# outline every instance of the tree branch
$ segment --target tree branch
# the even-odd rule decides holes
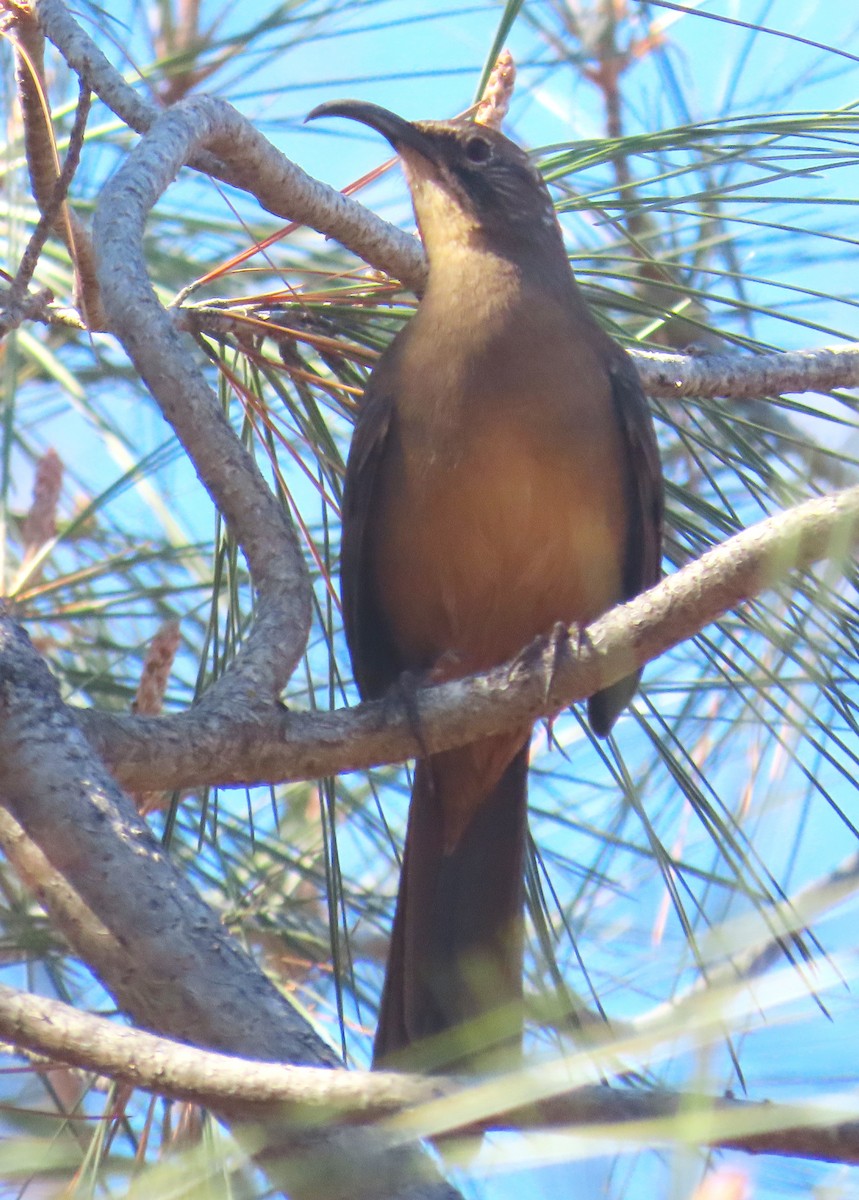
[[[0,841],[52,920],[134,1022],[190,1044],[264,1061],[287,1061],[331,1067],[338,1057],[281,995],[250,956],[240,948],[159,845],[94,755],[62,702],[53,679],[23,633],[0,612],[0,805]],[[457,1194],[441,1181],[424,1154],[381,1137],[331,1137],[323,1130],[296,1137],[279,1115],[264,1126],[264,1166],[300,1200],[339,1195],[397,1198],[414,1179],[422,1182],[424,1200],[452,1200]],[[241,1134],[248,1111],[225,1100],[213,1108]]]
[[[302,222],[345,245],[365,261],[419,291],[425,279],[426,268],[422,249],[415,239],[371,213],[356,202],[310,178],[276,150],[227,104],[201,96],[189,103],[219,106],[221,120],[232,125],[236,140],[233,145],[217,145],[217,158],[189,154],[190,164],[256,196],[262,206],[275,215]],[[742,399],[783,392],[822,391],[859,386],[859,344],[810,350],[756,355],[715,355],[695,356],[636,350],[631,351],[646,391],[660,397],[704,396]],[[140,98],[69,15],[62,0],[34,0],[41,27],[70,65],[109,108],[140,133],[148,131],[159,117],[157,109]]]
[[[229,938],[215,914],[203,903],[94,756],[60,697],[51,675],[22,632],[0,614],[0,799],[22,831],[36,844],[54,872],[63,878],[80,906],[72,913],[70,902],[54,890],[41,890],[39,897],[58,926],[135,1021],[186,1041],[259,1056],[333,1066],[337,1057],[317,1038],[308,1038],[306,1026],[258,968]],[[82,938],[77,919],[89,910],[111,935],[105,939],[96,925]],[[25,875],[32,882],[40,870],[33,858]],[[6,827],[7,846],[16,833],[14,827]]]
[[[68,190],[79,163],[91,101],[91,94],[82,86],[80,91],[74,124],[70,135],[68,151],[59,173],[56,177],[48,197],[38,196],[41,208],[41,216],[28,242],[9,290],[9,307],[13,312],[20,306],[26,295],[40,256],[52,229],[56,226],[61,230],[68,233],[65,222],[60,219],[60,212],[66,202]],[[75,253],[74,236],[68,235],[69,247],[74,259]],[[82,239],[88,243],[88,261],[92,261],[92,252],[87,237],[81,234]],[[31,181],[34,175],[31,171]]]
[[[734,536],[634,600],[609,612],[582,632],[573,627],[562,654],[530,652],[485,674],[422,689],[417,696],[424,744],[432,753],[552,715],[568,704],[581,700],[692,636],[731,609],[820,560],[846,561],[859,538],[859,486],[830,496],[811,500],[763,521]],[[235,711],[228,731],[196,718],[194,710],[171,717],[145,719],[86,711],[78,717],[92,743],[126,787],[165,790],[215,784],[230,785],[312,778],[410,758],[417,752],[409,716],[394,699],[326,713],[299,713],[278,709],[248,718]]]
[[[42,215],[43,230],[35,232],[31,252],[33,260],[41,248],[37,240],[53,228],[66,243],[75,267],[76,301],[89,329],[102,328],[103,314],[94,275],[92,243],[88,231],[72,209],[65,203],[68,186],[76,168],[89,106],[89,93],[84,84],[80,85],[81,97],[65,166],[59,171],[47,97],[44,67],[44,34],[30,9],[22,5],[9,5],[7,19],[16,53],[16,74],[17,92],[22,115],[27,162],[33,194]],[[23,299],[16,280],[10,296],[13,315]],[[20,273],[27,269],[23,262]]]
[[[271,704],[286,683],[305,648],[311,617],[311,585],[295,530],[284,507],[273,497],[254,461],[235,434],[196,362],[196,349],[190,339],[179,335],[149,282],[143,246],[145,219],[151,208],[195,147],[234,137],[244,153],[247,130],[205,119],[223,106],[207,101],[179,103],[155,123],[151,135],[139,143],[99,197],[93,225],[98,256],[97,269],[108,320],[188,453],[200,478],[245,554],[258,595],[254,625],[236,660],[204,699],[204,709],[231,717],[237,708]],[[250,170],[256,160],[250,147]]]
[[[708,355],[695,356],[640,350],[631,352],[646,390],[651,395],[663,397],[722,397],[732,400],[752,399],[789,392],[828,391],[859,386],[859,343],[849,343],[843,346],[823,347],[817,349],[755,355]]]
[[[512,1075],[509,1088],[501,1078],[474,1084],[453,1079],[386,1072],[329,1071],[246,1060],[199,1050],[82,1013],[64,1004],[0,985],[0,1035],[16,1047],[163,1095],[241,1114],[247,1122],[270,1116],[273,1106],[292,1128],[318,1128],[320,1124],[360,1127],[396,1115],[401,1138],[422,1136],[418,1110],[453,1113],[453,1121],[444,1125],[444,1133],[475,1136],[494,1129],[579,1128],[590,1137],[637,1140],[636,1124],[648,1122],[647,1138],[652,1141],[654,1121],[664,1122],[659,1135],[721,1148],[859,1164],[859,1121],[844,1121],[842,1109],[820,1103],[804,1107],[680,1093],[664,1089],[639,1089],[586,1085],[510,1105],[505,1097],[519,1095],[528,1082],[520,1075]],[[482,1116],[456,1124],[456,1112],[476,1112]]]
[[[194,126],[189,137],[198,139],[175,169],[187,163],[255,196],[266,210],[277,216],[303,223],[348,245],[368,262],[410,286],[420,289],[427,272],[422,247],[413,237],[384,221],[330,187],[310,177],[263,138],[254,127],[229,104],[214,97],[198,96],[181,101],[165,113],[142,101],[80,27],[71,19],[62,0],[36,0],[35,9],[43,29],[70,65],[100,99],[135,130],[145,134],[172,114],[185,113],[174,120]],[[215,150],[214,155],[200,156],[203,145]],[[159,141],[170,137],[166,129],[157,134]]]

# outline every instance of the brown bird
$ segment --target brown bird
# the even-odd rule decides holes
[[[382,355],[364,391],[347,464],[343,500],[341,583],[345,632],[361,697],[378,698],[407,671],[450,679],[499,665],[560,623],[583,625],[659,580],[663,498],[658,449],[646,400],[630,357],[596,324],[574,280],[548,189],[524,152],[501,133],[466,120],[411,122],[375,105],[346,99],[320,105],[309,116],[343,116],[363,123],[387,137],[402,161],[429,264],[428,282],[417,312]],[[491,1044],[521,1046],[526,789],[530,727],[523,727],[423,759],[416,765],[400,885],[374,1050],[375,1065],[484,1067]],[[591,696],[587,712],[593,732],[604,737],[637,688],[639,671]]]

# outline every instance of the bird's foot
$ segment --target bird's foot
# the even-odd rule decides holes
[[[448,650],[438,657],[425,676],[426,682],[430,684],[445,683],[460,678],[469,673],[469,669],[461,654],[454,650]]]
[[[548,634],[540,634],[518,654],[511,664],[510,676],[522,669],[531,672],[541,669],[543,677],[543,700],[547,702],[551,694],[558,668],[564,657],[569,652],[570,642],[569,628],[563,621],[557,621]]]
[[[402,706],[405,712],[410,731],[418,747],[418,757],[423,758],[430,757],[423,734],[418,698],[421,687],[427,682],[427,673],[405,670],[400,675],[389,691],[388,696]]]
[[[419,710],[419,695],[422,688],[431,685],[443,683],[460,678],[469,673],[469,669],[459,652],[451,650],[441,655],[433,664],[429,670],[420,671],[404,670],[390,689],[389,696],[404,708],[411,732],[418,746],[419,757],[424,758],[430,756],[422,731],[422,723]]]

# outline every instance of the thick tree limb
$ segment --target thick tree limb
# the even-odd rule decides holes
[[[61,700],[52,676],[23,633],[0,614],[0,799],[16,823],[71,891],[78,907],[52,887],[38,893],[51,917],[136,1022],[188,1042],[264,1058],[332,1066],[338,1060],[330,1049],[307,1032],[307,1027],[250,958],[239,949],[210,908],[202,902],[93,754]],[[87,913],[107,930],[107,937],[91,922],[84,937],[78,930]],[[31,856],[25,878],[38,882],[39,863]],[[8,846],[18,835],[15,826],[2,829]]]
[[[260,1060],[334,1066],[338,1057],[282,996],[247,953],[242,950],[178,870],[95,757],[61,700],[52,677],[22,632],[0,612],[0,842],[53,921],[133,1020],[186,1043]],[[418,1150],[369,1135],[296,1134],[279,1117],[265,1124],[263,1161],[269,1173],[299,1200],[340,1195],[376,1197],[422,1196],[427,1200],[452,1200],[457,1196]],[[235,1127],[248,1121],[246,1107],[225,1101],[213,1109]]]

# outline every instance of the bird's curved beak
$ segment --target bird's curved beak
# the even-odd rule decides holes
[[[326,102],[314,108],[304,120],[308,121],[322,117],[340,116],[364,124],[382,134],[397,152],[402,148],[410,148],[431,161],[435,158],[433,141],[419,127],[383,107],[364,101],[345,99]]]

